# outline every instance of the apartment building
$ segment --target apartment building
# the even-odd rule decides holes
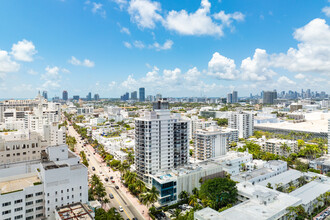
[[[268,139],[261,143],[261,146],[262,150],[267,152],[282,156],[287,156],[292,153],[299,153],[298,142],[294,140],[273,139]]]
[[[88,200],[88,177],[87,169],[84,165],[79,163],[79,157],[69,151],[67,145],[47,147],[42,153],[41,159],[24,162],[19,162],[6,165],[0,165],[0,219],[8,220],[17,219],[55,219],[55,210],[59,207],[80,202],[85,204]]]
[[[238,131],[238,137],[241,138],[245,138],[245,139],[253,135],[254,127],[254,114],[251,112],[244,112],[240,111],[238,112],[232,112],[229,114],[228,123],[228,127],[232,129],[237,129]]]
[[[22,131],[17,132],[0,132],[0,164],[6,164],[24,161],[40,159],[40,154],[43,149],[47,146],[47,141],[44,141],[41,135],[36,132]]]
[[[139,178],[148,184],[151,184],[151,179],[147,176],[150,174],[154,174],[162,170],[167,170],[186,164],[189,157],[188,140],[187,121],[184,121],[179,118],[172,117],[169,110],[163,107],[167,105],[159,105],[160,109],[154,108],[154,111],[145,112],[143,117],[137,118],[135,120],[135,167]]]
[[[194,142],[194,155],[196,159],[200,160],[204,160],[215,157],[223,155],[225,155],[227,151],[228,141],[231,134],[230,132],[223,131],[220,127],[214,126],[212,126],[206,129],[200,129],[196,130]]]

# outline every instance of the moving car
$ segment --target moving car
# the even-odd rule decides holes
[[[123,212],[123,210],[122,206],[119,206],[119,211],[122,212]]]
[[[114,197],[112,193],[109,194],[110,199],[113,199]]]
[[[119,186],[116,185],[115,188],[118,189],[119,189]]]
[[[95,171],[95,167],[92,167],[92,170]]]
[[[108,182],[108,178],[106,176],[105,181]]]

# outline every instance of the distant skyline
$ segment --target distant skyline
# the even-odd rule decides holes
[[[12,1],[0,1],[0,98],[34,98],[38,91],[48,90],[48,98],[62,95],[62,90],[67,90],[70,97],[77,95],[84,97],[90,92],[99,94],[101,98],[105,97],[118,98],[126,92],[138,91],[141,86],[146,88],[146,96],[160,93],[165,97],[190,97],[194,96],[223,97],[232,90],[236,90],[240,96],[259,93],[263,90],[273,90],[282,91],[308,89],[330,93],[330,2],[326,0],[315,1],[299,0],[288,1],[284,0],[257,0],[253,1],[235,0],[164,0],[160,1],[144,0],[51,0],[47,1],[37,0]]]

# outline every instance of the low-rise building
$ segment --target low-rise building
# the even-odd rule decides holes
[[[252,161],[252,155],[246,152],[229,152],[225,155],[221,156],[200,162],[190,165],[183,166],[172,170],[160,172],[155,175],[149,175],[152,180],[152,185],[156,187],[160,192],[160,196],[157,204],[155,205],[161,206],[173,204],[177,202],[179,194],[183,191],[187,191],[188,193],[192,193],[192,191],[195,187],[200,188],[202,181],[213,178],[218,177],[224,177],[225,172],[233,175],[238,174],[242,163],[247,163]]]
[[[55,211],[58,207],[79,202],[85,204],[88,200],[88,179],[87,168],[79,162],[80,158],[68,150],[67,145],[47,147],[42,153],[41,159],[13,163],[0,166],[0,209],[1,219],[55,219]]]

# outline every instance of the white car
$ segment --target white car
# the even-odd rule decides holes
[[[123,210],[122,206],[119,206],[119,211],[122,212],[123,212]]]

